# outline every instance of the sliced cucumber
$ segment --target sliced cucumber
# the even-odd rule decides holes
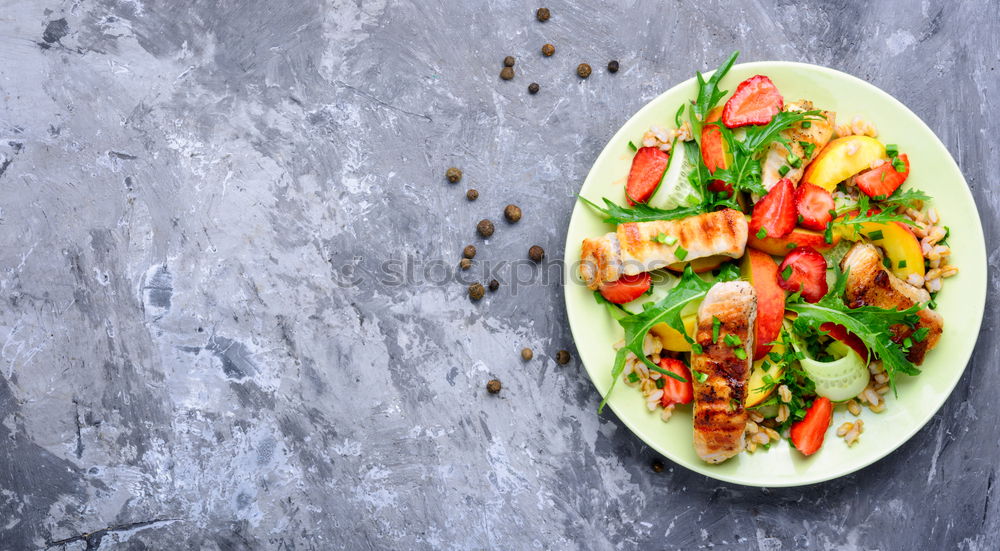
[[[697,165],[698,146],[693,142],[684,142],[676,138],[672,144],[671,153],[667,167],[656,189],[648,202],[649,206],[666,210],[675,208],[687,204],[688,197],[694,197],[700,200],[699,194],[691,184],[688,177]]]
[[[828,362],[821,362],[807,357],[800,360],[801,366],[811,380],[815,382],[817,394],[833,401],[844,401],[855,397],[867,387],[870,375],[865,362],[854,350],[840,341],[834,340],[827,348],[828,353],[839,359]]]

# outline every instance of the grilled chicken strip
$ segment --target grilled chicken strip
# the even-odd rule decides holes
[[[801,128],[801,122],[782,132],[782,136],[788,141],[794,154],[803,160],[798,168],[791,167],[784,177],[778,171],[787,164],[788,149],[778,141],[772,143],[767,154],[762,163],[762,185],[769,191],[780,178],[789,178],[796,186],[803,175],[805,167],[814,159],[831,139],[835,128],[835,112],[824,111],[821,113],[826,119],[810,120],[809,128]],[[814,109],[812,103],[804,100],[785,105],[785,111],[806,111]],[[800,142],[808,142],[815,146],[810,156],[806,156],[804,149]]]
[[[581,277],[591,289],[598,289],[602,283],[615,281],[624,275],[633,275],[661,268],[679,262],[686,262],[699,258],[720,255],[737,258],[743,255],[748,235],[747,217],[732,208],[676,220],[630,223],[620,224],[616,231],[594,239],[583,239],[580,270]],[[655,239],[662,234],[667,238],[659,242]],[[680,248],[686,252],[679,255]]]
[[[719,282],[710,289],[699,308],[696,339],[702,348],[702,353],[691,355],[691,369],[705,375],[704,382],[693,379],[694,395],[693,417],[694,427],[694,447],[700,458],[709,463],[720,463],[740,453],[745,447],[744,435],[749,415],[744,407],[754,347],[755,326],[757,314],[757,297],[752,285],[744,281]],[[721,323],[718,339],[713,343],[713,319],[718,319]],[[732,346],[725,341],[727,336],[738,336],[740,345]],[[736,355],[736,350],[743,350],[742,358]]]
[[[931,297],[926,290],[912,286],[885,269],[881,253],[874,245],[860,242],[851,248],[841,261],[841,269],[849,271],[846,284],[846,302],[849,307],[854,308],[868,305],[886,309],[902,310],[917,304],[927,303]],[[908,360],[919,366],[923,361],[927,352],[934,348],[938,342],[943,330],[943,320],[940,314],[925,307],[917,313],[920,319],[916,327],[911,328],[903,324],[898,324],[892,327],[893,341],[898,343],[903,341],[919,328],[926,327],[929,331],[927,337],[921,342],[914,341],[908,352]]]

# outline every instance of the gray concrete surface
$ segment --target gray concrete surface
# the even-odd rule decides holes
[[[651,471],[654,454],[613,417],[594,415],[597,395],[576,361],[557,367],[553,354],[572,345],[559,286],[511,263],[537,242],[557,261],[575,192],[601,147],[625,118],[665,88],[741,48],[744,60],[785,59],[823,64],[860,76],[895,95],[929,123],[957,158],[977,196],[994,267],[997,262],[997,110],[1000,7],[992,1],[795,2],[764,0],[728,7],[705,1],[548,2],[554,17],[543,25],[532,18],[538,3],[329,0],[164,2],[147,0],[0,0],[0,549],[752,549],[998,549],[1000,518],[994,483],[1000,453],[994,391],[999,385],[995,273],[980,345],[954,397],[908,445],[861,473],[815,487],[769,491],[722,484],[679,468]],[[477,305],[464,298],[464,285],[496,276],[504,285]],[[475,268],[456,277],[452,270],[467,242],[480,248]],[[474,235],[475,222],[486,216],[497,221],[497,233],[486,243]],[[508,201],[522,205],[525,219],[511,227],[499,217]],[[519,58],[514,82],[497,79],[505,54]],[[441,176],[451,164],[466,170],[461,185],[448,185]],[[506,387],[499,397],[486,395],[483,384],[496,375]],[[596,68],[586,83],[573,74],[582,60]],[[534,347],[537,358],[525,365],[517,355],[522,346]],[[614,57],[623,69],[612,77],[602,67]],[[537,54],[545,41],[557,45],[552,59]],[[468,186],[481,191],[474,204],[463,198]],[[525,93],[532,80],[542,85],[537,97]]]

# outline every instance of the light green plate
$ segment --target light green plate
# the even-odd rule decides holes
[[[640,391],[619,383],[609,403],[617,416],[644,442],[674,462],[712,478],[745,485],[771,487],[804,485],[828,480],[854,472],[889,454],[921,429],[946,400],[961,377],[977,339],[986,299],[986,259],[983,233],[974,200],[958,166],[938,138],[917,116],[890,95],[855,77],[823,67],[789,62],[758,62],[734,66],[719,87],[731,92],[740,81],[759,73],[770,77],[788,102],[803,98],[812,100],[818,108],[834,110],[842,122],[861,114],[878,126],[880,140],[898,144],[901,151],[907,153],[913,169],[906,185],[928,191],[951,233],[952,261],[962,272],[947,281],[937,299],[939,313],[945,318],[945,331],[936,349],[930,353],[918,377],[901,376],[898,399],[890,397],[882,414],[863,411],[864,431],[859,442],[850,448],[834,434],[835,427],[852,416],[839,407],[822,449],[812,457],[804,458],[784,441],[754,455],[743,454],[715,467],[702,462],[693,451],[690,406],[678,407],[669,423],[661,422],[658,413],[647,412]],[[622,338],[622,331],[579,279],[577,271],[582,239],[614,230],[579,201],[573,213],[567,234],[565,292],[569,322],[581,358],[597,390],[603,395],[611,385],[612,345]],[[692,77],[651,101],[628,120],[609,142],[592,167],[580,195],[596,201],[605,196],[624,205],[624,183],[632,157],[627,141],[639,142],[644,132],[654,123],[670,129],[677,107],[696,96],[696,83]]]

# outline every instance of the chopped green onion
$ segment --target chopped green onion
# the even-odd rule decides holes
[[[688,255],[688,251],[682,247],[678,246],[675,252],[675,254],[676,258],[683,261],[687,256]]]
[[[806,158],[810,158],[816,147],[813,143],[805,141],[800,141],[799,144],[803,147],[804,153]]]
[[[673,245],[677,243],[677,237],[671,235],[667,235],[664,240],[663,243],[664,243],[668,245]]]
[[[784,268],[781,273],[782,278],[787,281],[790,277],[792,274],[792,267],[789,265]]]
[[[797,243],[793,242],[791,242],[786,245],[786,248],[790,250],[798,247]]]
[[[761,364],[762,369],[766,372],[769,371],[770,367],[771,367],[771,363],[766,360],[764,360]],[[767,382],[767,379],[771,377],[770,375],[765,375],[764,377],[764,381]]]
[[[715,316],[713,316],[712,339],[712,343],[717,343],[721,326],[721,321]]]
[[[801,123],[801,128],[806,129],[810,128],[811,126],[811,121],[806,120]]]
[[[738,358],[742,360],[746,360],[747,356],[745,349],[741,348],[736,348],[738,349],[734,349],[734,355]]]
[[[780,362],[783,358],[781,354],[776,352],[769,352],[768,355],[771,361],[776,362]]]
[[[634,383],[638,382],[639,380],[639,376],[634,372],[630,372],[627,378],[629,382]]]
[[[900,157],[895,157],[892,162],[892,166],[895,171],[899,173],[903,173],[906,172],[906,165]]]
[[[883,266],[887,269],[891,269],[891,262],[888,257],[886,257],[882,259]]]
[[[897,144],[886,144],[885,148],[887,155],[891,158],[897,156],[899,152]]]
[[[762,227],[756,233],[756,237],[759,239],[763,239],[767,237],[767,233],[766,229]]]
[[[913,340],[917,342],[923,342],[929,334],[929,329],[926,327],[921,327],[915,331],[912,335]]]
[[[876,230],[868,234],[869,239],[873,240],[874,241],[882,240],[884,237],[884,233],[880,230]]]
[[[695,342],[691,343],[692,352],[695,354],[702,354],[703,352],[703,347],[698,343],[693,343]]]
[[[628,143],[628,147],[634,152],[638,149],[636,145],[630,140]]]
[[[692,370],[692,375],[699,383],[703,383],[707,380],[708,376],[706,373],[695,370]]]
[[[804,219],[803,215],[799,214],[797,218],[797,223],[800,224],[804,221]]]
[[[778,171],[781,176],[784,176],[790,171],[790,167],[787,165],[782,165],[779,169]]]
[[[880,176],[880,182],[884,182],[886,177],[887,173],[886,171],[881,171]]]
[[[656,388],[661,389],[664,387],[666,381],[664,376],[663,378],[662,375],[660,378],[656,380],[655,384]]]
[[[725,344],[731,347],[739,346],[742,342],[739,336],[734,334],[727,334],[724,338]]]
[[[787,163],[793,167],[798,168],[801,164],[801,160],[798,156],[793,153],[789,153],[786,158]]]
[[[897,265],[898,268],[906,268],[907,266],[907,261],[905,260],[900,260]]]
[[[912,339],[908,337],[906,339],[905,337],[903,344],[905,348],[909,348],[912,347],[913,343]]]

